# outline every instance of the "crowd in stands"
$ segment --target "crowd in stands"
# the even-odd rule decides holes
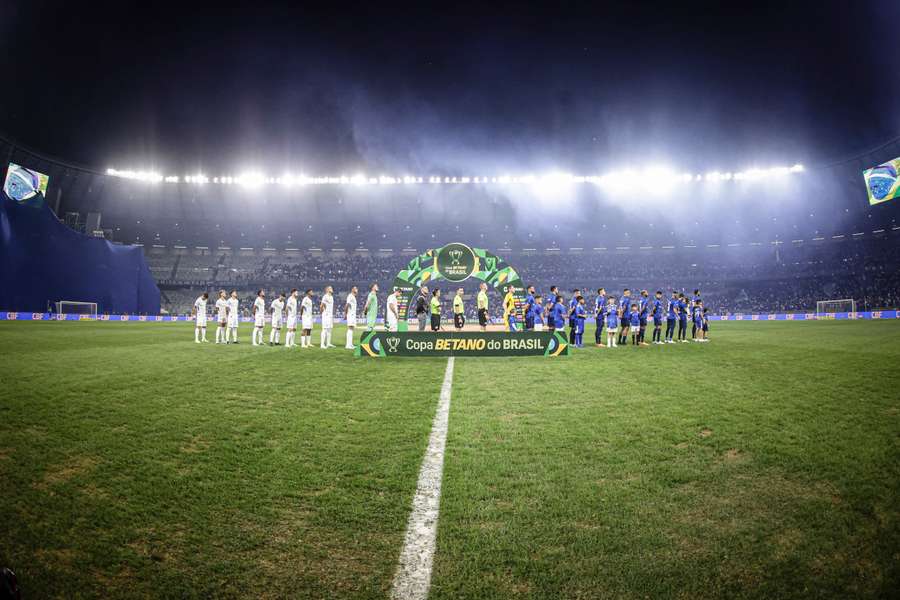
[[[813,312],[818,300],[852,298],[860,311],[900,307],[900,246],[888,241],[877,243],[847,243],[809,247],[763,248],[728,254],[700,250],[690,255],[675,252],[651,251],[569,254],[521,253],[505,257],[518,270],[523,280],[544,292],[556,284],[567,298],[575,288],[581,289],[589,300],[600,286],[617,296],[624,287],[662,291],[702,289],[705,304],[715,314],[785,312]],[[385,297],[396,275],[412,257],[397,255],[353,255],[271,254],[267,256],[230,254],[162,254],[148,256],[148,262],[163,291],[163,306],[169,313],[188,313],[195,297],[203,291],[238,289],[244,307],[248,309],[257,289],[265,289],[269,293],[310,288],[320,294],[325,285],[334,285],[337,310],[340,314],[347,291],[354,285],[363,293],[371,283],[378,283]],[[474,311],[475,283],[465,282],[466,296]],[[492,312],[500,310],[500,292],[493,297]]]

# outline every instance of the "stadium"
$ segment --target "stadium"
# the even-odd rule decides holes
[[[0,8],[7,86],[45,69],[46,93],[11,93],[0,101],[0,510],[0,598],[891,598],[900,590],[900,127],[890,106],[898,78],[872,81],[857,66],[896,73],[873,40],[899,12],[892,3],[865,2],[854,14],[840,3],[780,7],[662,6],[638,16],[627,5],[554,7],[363,10],[352,14],[369,32],[343,30],[338,9],[265,4],[240,15],[182,6],[190,30],[170,30],[164,14],[137,23],[101,4],[84,9],[43,1]],[[820,64],[821,38],[846,55]]]

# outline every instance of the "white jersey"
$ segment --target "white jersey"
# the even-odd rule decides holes
[[[301,302],[302,310],[301,320],[302,322],[302,329],[313,329],[313,306],[312,299],[306,295]]]
[[[347,309],[346,320],[348,325],[355,326],[357,321],[357,300],[354,294],[350,293],[347,297],[346,302],[348,310]]]
[[[286,314],[286,325],[288,329],[296,329],[297,309],[297,298],[292,295],[288,299],[286,305],[287,309]]]
[[[198,326],[206,326],[207,315],[206,308],[207,304],[207,300],[200,296],[195,302],[194,307],[196,311],[196,322]]]
[[[272,327],[278,327],[281,325],[283,318],[283,311],[285,303],[279,298],[277,298],[271,302],[272,320]],[[295,311],[296,309],[296,301],[295,303]]]
[[[324,308],[321,313],[322,324],[323,328],[333,328],[333,296],[330,294],[325,294],[322,298],[321,303]]]
[[[256,327],[260,327],[264,326],[265,320],[265,302],[263,298],[258,295],[254,302],[254,321]]]
[[[229,318],[228,316],[229,327],[237,327],[239,322],[239,300],[236,298],[229,298],[227,303],[229,310]]]
[[[225,322],[227,319],[227,312],[228,302],[224,298],[220,298],[216,301],[215,306],[217,313],[217,318],[219,322]]]
[[[396,330],[397,324],[398,323],[397,316],[394,312],[395,310],[399,313],[398,302],[396,294],[392,293],[387,297],[386,320],[389,330]]]

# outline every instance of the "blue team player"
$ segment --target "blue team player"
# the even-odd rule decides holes
[[[531,317],[532,327],[534,331],[539,332],[543,331],[544,321],[544,308],[542,302],[542,298],[540,294],[538,294],[534,297],[534,301],[531,307]]]
[[[697,340],[697,330],[700,329],[697,325],[696,320],[693,319],[694,313],[694,307],[698,306],[698,302],[702,304],[702,302],[699,289],[694,289],[693,294],[693,298],[690,305],[691,309],[692,323],[692,339]]]
[[[665,338],[665,343],[675,343],[673,338],[675,333],[676,322],[678,318],[678,296],[676,291],[672,291],[672,295],[667,304],[667,320]]]
[[[650,307],[649,294],[647,290],[641,290],[640,294],[639,303],[640,320],[638,336],[638,341],[639,345],[646,346],[645,339],[645,331],[647,326]]]
[[[578,349],[583,347],[583,337],[587,313],[585,305],[585,299],[579,295],[576,299],[577,303],[574,310],[575,324],[575,345]]]
[[[627,338],[630,328],[630,318],[629,316],[631,304],[631,293],[629,288],[624,288],[623,294],[618,303],[618,314],[620,321],[620,330],[618,342],[624,346],[627,342]]]
[[[552,313],[553,328],[557,330],[564,330],[565,326],[567,311],[566,307],[563,304],[563,297],[558,295],[553,306]]]
[[[605,315],[607,298],[606,295],[605,288],[598,288],[595,300],[595,320],[596,324],[595,335],[595,342],[598,347],[603,347],[602,337]]]
[[[661,336],[662,332],[663,312],[663,294],[661,290],[658,290],[655,295],[655,298],[652,302],[652,307],[651,312],[654,324],[653,337],[652,344],[662,344]]]
[[[693,341],[698,342],[703,342],[703,308],[701,299],[694,302],[693,310],[693,325],[692,329],[694,334]]]
[[[569,334],[569,340],[570,344],[574,344],[575,340],[575,331],[576,327],[575,314],[575,309],[578,303],[577,298],[581,295],[579,289],[574,289],[572,292],[572,296],[569,303],[568,324],[570,329]]]
[[[535,289],[533,285],[527,287],[527,293],[525,301],[525,305],[523,310],[525,323],[525,329],[526,331],[534,329],[533,313],[533,307],[536,300],[535,293]]]
[[[630,330],[633,345],[638,345],[639,334],[640,330],[641,314],[640,315],[639,305],[636,303],[631,305],[630,322]]]
[[[619,322],[619,318],[615,301],[611,296],[606,304],[605,317],[607,329],[607,348],[618,347],[617,337]]]
[[[702,313],[702,324],[703,340],[701,341],[707,342],[709,341],[708,334],[709,329],[708,308],[703,306]]]
[[[686,336],[686,332],[688,316],[688,306],[687,301],[683,293],[679,293],[678,305],[679,317],[678,340],[683,343],[687,343]]]

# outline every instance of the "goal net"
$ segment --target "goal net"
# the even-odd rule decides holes
[[[851,317],[855,317],[857,309],[855,300],[851,299],[839,299],[835,300],[823,300],[817,302],[816,312],[817,316],[835,313],[850,313]]]
[[[98,314],[98,305],[94,302],[71,301],[65,300],[61,300],[56,303],[57,314],[74,314],[85,315],[89,318],[96,319]]]

